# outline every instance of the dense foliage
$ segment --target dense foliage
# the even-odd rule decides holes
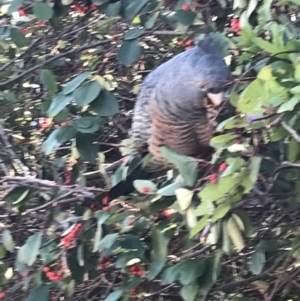
[[[178,0],[98,0],[83,2],[68,0],[29,1],[31,0],[0,1],[0,98],[1,108],[0,141],[1,191],[0,300],[96,300],[141,299],[225,300],[293,300],[300,294],[299,269],[300,239],[299,229],[300,155],[300,116],[298,112],[300,96],[300,0],[220,0],[216,1]],[[210,163],[177,154],[163,146],[162,154],[178,168],[148,180],[134,180],[135,193],[107,202],[106,191],[126,177],[141,160],[134,151],[127,133],[130,128],[132,108],[142,80],[154,68],[172,56],[193,46],[205,34],[211,34],[216,40],[220,55],[228,62],[233,78],[229,97],[219,116],[219,125],[211,144],[216,151]],[[174,180],[180,172],[187,185]],[[123,155],[128,155],[126,160],[118,161]],[[113,169],[115,160],[120,163]]]

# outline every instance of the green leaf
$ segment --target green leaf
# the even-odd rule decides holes
[[[19,7],[23,2],[23,0],[13,0],[7,10],[7,14],[11,14],[16,11],[17,11]]]
[[[194,236],[200,232],[207,224],[209,219],[209,217],[210,216],[206,215],[204,216],[203,216],[194,228],[190,230],[190,238]]]
[[[166,269],[162,275],[161,279],[163,285],[168,284],[170,284],[176,281],[177,280],[179,280],[180,274],[181,269],[184,262],[182,261]]]
[[[174,182],[158,190],[157,193],[158,194],[162,196],[173,196],[175,195],[175,191],[179,188],[181,188],[185,185],[183,183],[179,182]]]
[[[189,207],[192,201],[193,195],[193,191],[184,188],[180,188],[175,191],[175,193],[177,198],[177,202],[179,205],[180,209],[184,211],[185,210]]]
[[[184,25],[189,25],[193,24],[194,21],[196,17],[196,13],[191,11],[192,10],[183,11],[185,10],[178,10],[174,16],[174,17],[176,20]]]
[[[250,17],[250,16],[256,8],[258,3],[258,0],[250,0],[248,5],[247,12],[248,17]]]
[[[35,262],[39,254],[39,250],[41,245],[42,239],[42,232],[38,232],[26,239],[26,243],[19,249],[17,256],[18,260],[22,263],[32,266]]]
[[[227,205],[226,204],[218,206],[214,213],[214,214],[212,218],[212,222],[215,222],[224,217],[229,211],[231,207],[229,206],[231,205]]]
[[[265,262],[265,253],[263,252],[255,251],[251,256],[248,262],[248,266],[253,275],[258,275],[262,272]]]
[[[132,19],[140,12],[143,7],[147,4],[148,0],[133,0],[128,3],[130,4],[125,7],[125,19]]]
[[[96,162],[96,158],[98,158],[98,145],[94,143],[96,142],[96,137],[92,134],[86,134],[78,132],[76,135],[76,147],[82,159],[91,162]]]
[[[117,1],[119,2],[111,3],[107,6],[109,7],[107,7],[105,12],[107,17],[114,17],[118,15],[121,9],[122,5],[121,1]]]
[[[119,111],[119,104],[117,99],[114,94],[108,91],[104,90],[102,90],[99,95],[90,105],[91,109],[99,115],[99,116],[104,117],[110,117],[118,113]]]
[[[72,139],[76,136],[77,131],[76,130],[72,125],[67,125],[69,126],[61,127],[59,128],[59,132],[58,130],[57,133],[56,138],[58,142],[62,144],[63,143]]]
[[[279,249],[278,242],[273,240],[261,240],[259,244],[256,246],[256,250],[260,252],[262,251],[267,252],[275,252]]]
[[[45,284],[41,284],[33,289],[32,289],[27,300],[30,301],[48,301],[49,299],[49,294],[50,296],[49,290],[49,286]]]
[[[231,240],[229,236],[228,230],[226,225],[227,221],[223,221],[222,224],[222,249],[225,253],[226,254],[230,254],[232,250],[232,245]]]
[[[138,39],[134,39],[136,40],[125,40],[122,44],[118,51],[118,56],[119,60],[122,64],[129,65],[139,60],[140,57],[142,53],[142,48],[140,44]]]
[[[40,73],[41,81],[45,84],[46,84],[48,91],[49,91],[54,94],[55,93],[56,93],[58,89],[57,86],[56,80],[54,75],[51,70],[46,69],[42,69]]]
[[[83,248],[83,244],[81,243],[80,242],[77,246],[77,251],[76,249],[77,253],[76,251],[78,265],[82,267],[84,266],[84,259]]]
[[[51,19],[54,13],[53,9],[47,4],[49,3],[41,2],[35,2],[34,6],[33,7],[33,12],[34,14],[39,20],[43,21],[47,21]]]
[[[87,117],[83,117],[77,118],[74,122],[74,126],[77,131],[83,133],[93,133],[97,131],[100,127],[104,125],[105,121],[105,119],[100,118],[102,117],[94,116],[91,116]]]
[[[245,246],[244,240],[243,239],[239,228],[236,222],[232,216],[228,221],[226,226],[227,226],[228,233],[230,237],[238,251],[241,251]]]
[[[205,260],[199,259],[188,259],[182,262],[184,263],[181,266],[179,280],[180,281],[182,285],[187,285],[191,283],[196,279],[204,274],[206,265]]]
[[[195,214],[195,210],[193,206],[189,207],[186,211],[186,220],[187,224],[190,229],[194,228],[197,224],[197,219]]]
[[[72,96],[73,96],[76,103],[80,106],[85,106],[89,104],[96,99],[99,94],[101,90],[101,87],[97,81],[91,81],[89,82],[84,84],[79,87],[73,91]]]
[[[107,234],[104,238],[100,240],[100,242],[98,246],[98,251],[102,252],[103,251],[111,248],[118,238],[119,237],[119,233],[114,233],[112,234]]]
[[[277,113],[281,113],[283,112],[290,111],[294,110],[295,107],[298,103],[300,99],[300,96],[298,95],[296,95],[291,98],[291,99],[284,103],[278,108]]]
[[[21,48],[27,46],[29,43],[29,41],[25,36],[18,28],[12,27],[10,30],[10,36],[12,40],[15,44],[17,47]]]
[[[108,213],[104,212],[103,214],[103,211],[101,215],[98,219],[97,228],[94,238],[94,242],[93,253],[94,253],[98,251],[98,246],[100,241],[102,237],[102,226],[109,217],[110,215]]]
[[[151,262],[148,269],[147,277],[150,281],[151,280],[155,279],[160,272],[161,272],[164,267],[167,260],[166,259],[164,260],[155,260]]]
[[[244,211],[237,209],[232,212],[234,213],[239,216],[239,217],[242,221],[244,225],[244,230],[247,237],[251,237],[253,235],[254,231],[251,220],[248,214]]]
[[[237,171],[243,166],[244,166],[245,162],[242,158],[237,157],[235,158],[228,158],[226,161],[226,162],[228,165],[226,169],[222,174],[221,177],[225,177],[231,175]]]
[[[254,184],[257,180],[258,176],[262,159],[262,157],[254,156],[251,158],[250,171],[250,179]]]
[[[119,289],[109,294],[104,300],[105,301],[117,301],[123,294],[123,290],[121,290]]]
[[[226,177],[221,177],[217,183],[215,184],[210,183],[206,184],[206,185],[203,190],[199,192],[198,196],[203,200],[208,201],[217,201],[219,200],[234,189],[237,185],[237,184],[240,180],[240,175],[238,174],[231,175]]]
[[[197,179],[198,169],[198,163],[196,159],[195,158],[182,155],[179,154],[166,147],[162,146],[164,147],[160,147],[161,155],[162,153],[163,157],[176,166],[179,170],[183,178],[188,186],[193,186],[195,183]]]
[[[202,201],[199,206],[198,206],[194,212],[195,215],[198,216],[208,215],[212,215],[215,209],[215,207],[213,203],[209,201]]]
[[[60,128],[58,128],[54,130],[42,144],[42,148],[47,156],[48,155],[54,150],[54,149],[60,145],[60,144],[57,139],[57,135],[60,131]]]
[[[7,229],[5,229],[2,233],[2,240],[4,245],[6,249],[6,250],[10,251],[10,252],[14,250],[15,246],[13,239],[13,238],[10,231]]]
[[[77,76],[65,85],[64,89],[63,89],[62,93],[66,95],[70,93],[71,93],[87,79],[90,74],[90,72],[83,72]]]
[[[214,137],[210,140],[210,144],[212,147],[219,148],[227,147],[228,146],[238,138],[238,135],[231,133],[226,133],[228,134],[219,135],[215,137]]]
[[[166,259],[167,255],[167,248],[168,244],[167,240],[165,236],[160,230],[160,229],[155,226],[152,226],[152,241],[154,256],[155,260],[159,260],[162,261]]]
[[[48,117],[53,117],[55,116],[65,108],[70,102],[73,98],[71,95],[66,95],[62,92],[61,92],[56,95],[56,96],[52,101],[50,106],[47,112]]]
[[[195,281],[187,285],[182,287],[179,293],[180,293],[180,295],[183,299],[185,301],[194,301],[196,298],[199,288],[199,287],[196,281]]]
[[[124,40],[131,40],[136,39],[141,36],[144,32],[144,29],[140,28],[133,28],[135,29],[131,29],[127,31],[124,35]]]
[[[154,27],[152,26],[154,26],[157,19],[160,13],[161,12],[156,12],[145,22],[144,26],[146,29],[150,29]]]
[[[30,190],[28,187],[24,186],[18,186],[20,187],[16,187],[8,192],[4,197],[3,200],[4,201],[7,203],[11,203],[13,205],[17,205],[24,201],[28,195],[30,191]]]
[[[1,260],[5,258],[6,254],[6,250],[3,244],[0,244],[0,258]]]
[[[291,162],[295,162],[297,161],[300,149],[300,144],[293,138],[292,137],[288,145],[288,160]]]
[[[247,126],[247,123],[245,122],[245,118],[241,117],[240,115],[236,115],[229,118],[220,123],[217,128],[217,131],[222,131],[225,129],[234,129],[238,127],[243,127]]]
[[[291,89],[290,88],[290,92],[293,94],[300,94],[300,85],[295,87]]]
[[[141,193],[146,194],[155,194],[157,191],[157,185],[152,182],[148,180],[135,180],[134,182],[133,180],[133,185],[136,190]],[[145,187],[148,191],[144,191]]]

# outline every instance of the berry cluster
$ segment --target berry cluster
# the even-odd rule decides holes
[[[108,255],[110,256],[104,256],[99,266],[99,270],[103,270],[108,266],[112,263],[111,262],[112,256]]]
[[[136,295],[137,293],[138,288],[134,288],[130,290],[130,295]]]
[[[60,124],[61,127],[65,127],[69,124],[67,122],[63,122],[61,123]]]
[[[20,16],[27,16],[27,12],[25,11],[24,6],[25,5],[21,4],[18,9],[18,12]]]
[[[61,271],[51,271],[51,269],[47,266],[43,268],[43,270],[48,278],[49,280],[54,281],[62,281],[63,279],[63,275]]]
[[[65,180],[63,184],[66,185],[71,185],[71,172],[69,171],[65,171],[63,175],[64,175]]]
[[[5,292],[0,292],[0,299],[1,299],[5,298],[6,294]]]
[[[191,9],[189,4],[186,3],[181,6],[183,7],[181,7],[183,11],[187,11]]]
[[[95,11],[99,10],[98,9],[98,7],[94,4],[90,5],[92,6],[87,6],[83,4],[80,4],[76,2],[73,2],[72,6],[71,4],[71,8],[72,8],[76,11],[82,14],[86,13],[89,9],[90,8]]]
[[[139,276],[143,276],[144,272],[144,271],[139,265],[135,264],[131,266],[130,266],[128,270],[129,270],[129,272],[133,275]]]
[[[81,222],[80,224],[79,222],[66,236],[61,239],[62,244],[66,247],[68,248],[73,246],[74,239],[76,236],[78,232],[82,226]]]
[[[177,43],[177,45],[181,47],[185,46],[185,50],[188,50],[193,47],[194,43],[193,39],[190,39],[186,41],[182,40],[179,40]]]
[[[28,32],[28,28],[26,27],[21,27],[20,29],[23,34],[26,35]]]
[[[52,127],[53,124],[54,126],[54,121],[53,123],[52,118],[46,118],[43,117],[39,118],[39,125],[41,129],[46,129]]]
[[[240,35],[241,33],[241,31],[240,22],[238,18],[234,18],[231,22],[231,27],[235,32],[236,34]]]
[[[44,21],[36,21],[35,24],[37,26],[45,26],[46,24],[46,22]]]
[[[212,173],[214,174],[209,175],[209,178],[208,176],[210,183],[215,184],[217,183],[218,179],[218,174],[216,173]],[[225,171],[228,165],[224,162],[219,166],[218,172],[220,173]]]

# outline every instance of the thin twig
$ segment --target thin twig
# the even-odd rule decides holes
[[[295,140],[300,143],[300,138],[297,132],[288,125],[285,121],[281,121],[281,124],[284,129],[286,129],[286,131],[288,131]]]

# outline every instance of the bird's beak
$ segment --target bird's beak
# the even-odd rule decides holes
[[[207,93],[208,98],[209,98],[215,107],[217,107],[222,103],[223,99],[223,92],[222,92],[215,94],[211,93]]]

